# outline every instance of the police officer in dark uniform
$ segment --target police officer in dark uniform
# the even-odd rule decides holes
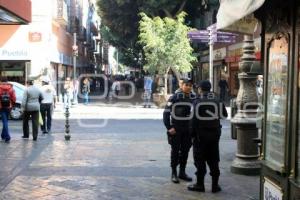
[[[192,88],[192,82],[188,79],[182,80],[182,85],[181,89],[171,96],[168,101],[164,111],[163,118],[164,123],[167,130],[168,141],[171,146],[171,160],[172,176],[171,178],[174,183],[179,183],[179,178],[189,182],[193,179],[187,175],[185,171],[186,166],[188,158],[188,154],[191,147],[191,136],[190,131],[191,119],[192,101],[197,97],[191,92]],[[179,163],[180,167],[179,175],[178,177],[177,171],[177,167]]]
[[[192,123],[192,131],[193,149],[194,163],[196,167],[197,171],[196,173],[197,179],[196,183],[188,186],[188,190],[201,192],[205,192],[204,182],[204,178],[206,173],[206,162],[209,167],[212,178],[212,192],[215,193],[221,191],[221,188],[218,183],[220,174],[219,163],[220,159],[219,152],[219,142],[221,134],[221,128],[220,119],[228,116],[226,109],[223,103],[219,101],[219,100],[213,92],[210,92],[211,86],[210,81],[202,81],[199,85],[200,94],[198,98],[194,101],[193,105],[194,111]]]

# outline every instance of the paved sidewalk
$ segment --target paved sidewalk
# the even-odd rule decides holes
[[[53,133],[48,135],[39,135],[38,141],[26,140],[21,140],[21,121],[10,121],[12,140],[10,144],[0,142],[0,200],[23,199],[30,200],[35,199],[44,200],[48,199],[123,200],[131,199],[174,200],[181,200],[185,199],[194,200],[243,200],[258,199],[259,193],[259,177],[235,175],[230,172],[230,164],[234,158],[236,147],[236,141],[230,139],[230,125],[228,121],[223,121],[223,133],[221,141],[221,177],[220,181],[223,191],[217,194],[211,194],[210,189],[211,180],[208,174],[206,178],[206,193],[200,193],[190,192],[186,190],[187,183],[183,182],[177,185],[170,182],[169,152],[170,148],[166,141],[165,130],[161,121],[162,110],[158,109],[101,107],[92,105],[86,106],[79,105],[71,110],[71,141],[67,142],[64,139],[64,120],[63,113],[56,111],[54,117]],[[195,170],[192,159],[192,153],[190,152],[187,172],[192,176]],[[105,126],[98,126],[105,118],[106,122]]]

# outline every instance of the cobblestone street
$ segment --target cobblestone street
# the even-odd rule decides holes
[[[223,122],[223,133],[221,143],[221,177],[220,181],[223,191],[214,195],[210,191],[210,176],[206,175],[206,193],[196,193],[187,191],[187,183],[173,184],[170,180],[169,154],[170,148],[166,141],[165,129],[161,120],[162,116],[162,109],[154,109],[135,108],[108,107],[93,105],[85,106],[79,105],[71,110],[71,141],[67,142],[64,139],[64,115],[58,108],[54,115],[52,134],[44,135],[39,134],[38,141],[26,140],[21,139],[22,134],[21,127],[21,121],[10,121],[10,128],[12,139],[10,144],[0,142],[0,193],[0,199],[7,200],[21,199],[28,200],[37,199],[41,200],[52,199],[80,199],[91,200],[95,199],[104,200],[112,199],[117,200],[138,200],[142,199],[165,200],[180,200],[185,199],[194,200],[204,199],[215,200],[237,200],[258,199],[259,193],[259,176],[253,177],[237,175],[230,173],[230,165],[234,157],[237,142],[230,138],[230,125],[228,120]],[[195,170],[192,159],[192,151],[190,151],[188,167],[188,174],[193,175]]]

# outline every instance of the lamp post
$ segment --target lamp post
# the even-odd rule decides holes
[[[239,67],[240,73],[238,74],[240,85],[236,102],[238,111],[237,113],[230,122],[236,126],[237,138],[237,150],[236,157],[231,166],[231,172],[239,174],[250,175],[255,175],[259,174],[260,170],[260,163],[259,159],[258,145],[254,141],[258,136],[258,128],[256,127],[257,117],[258,97],[257,99],[256,89],[255,85],[258,73],[253,71],[256,70],[254,50],[255,49],[254,42],[252,36],[244,35],[243,55]]]
[[[77,61],[76,59],[78,55],[78,48],[76,40],[77,42],[77,35],[75,31],[73,34],[73,39],[74,39],[72,48],[73,50],[73,84],[74,88],[73,93],[73,104],[77,104],[78,103],[77,94],[78,88],[77,88],[78,86],[76,78],[76,63],[77,65],[76,61]]]

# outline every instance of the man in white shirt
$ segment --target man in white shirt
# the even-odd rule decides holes
[[[50,83],[49,85],[50,81],[49,78],[45,77],[44,77],[42,81],[42,86],[41,90],[44,98],[41,103],[41,107],[40,109],[43,121],[43,125],[41,125],[41,129],[44,135],[51,132],[52,114],[53,107],[55,107],[56,99],[56,92],[54,88]]]

